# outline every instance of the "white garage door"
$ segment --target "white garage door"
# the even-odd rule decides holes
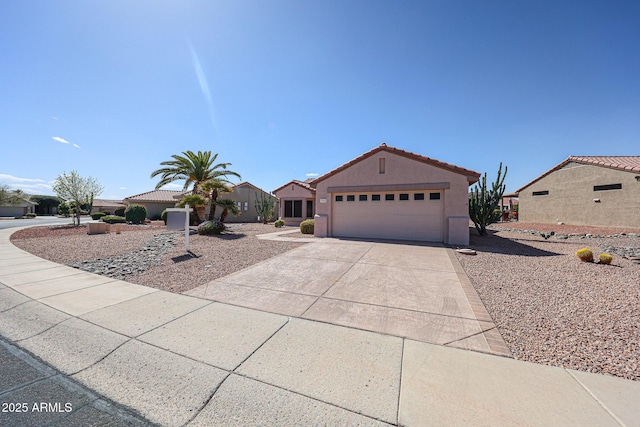
[[[375,193],[332,193],[332,235],[338,237],[355,237],[431,241],[439,242],[443,241],[443,195],[441,191],[403,191],[399,192]]]

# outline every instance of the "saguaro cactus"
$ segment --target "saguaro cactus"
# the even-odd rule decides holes
[[[487,189],[487,176],[486,172],[480,179],[469,195],[469,215],[480,235],[487,235],[486,226],[497,221],[500,217],[501,212],[496,212],[504,193],[505,189],[504,180],[507,173],[507,169],[506,165],[502,175],[502,162],[500,164],[496,180],[491,185],[491,189]]]

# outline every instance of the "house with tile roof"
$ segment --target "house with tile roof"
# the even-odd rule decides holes
[[[595,226],[640,228],[640,156],[571,156],[517,190],[519,198],[519,220],[525,222],[555,224],[586,225]]]
[[[311,179],[305,181],[293,180],[272,191],[279,201],[279,213],[278,217],[285,221],[285,225],[299,225],[303,220],[314,218],[315,212],[315,190],[309,183]]]
[[[147,210],[147,218],[152,219],[159,218],[163,210],[167,208],[171,208],[175,207],[179,200],[186,192],[182,191],[164,190],[155,190],[127,197],[124,200],[125,204],[135,204],[144,205]]]
[[[91,213],[100,212],[104,212],[110,214],[114,214],[115,210],[126,205],[123,200],[101,199],[94,199],[92,206]]]
[[[255,208],[256,201],[263,197],[273,199],[275,204],[274,219],[278,217],[279,208],[276,197],[256,186],[248,182],[241,182],[231,186],[232,191],[229,193],[224,193],[220,195],[219,199],[229,199],[235,201],[240,212],[240,216],[228,215],[225,222],[229,223],[238,222],[259,222],[258,214]],[[216,212],[216,216],[220,215],[221,210],[219,207]]]
[[[384,143],[329,172],[308,182],[292,181],[273,191],[280,199],[284,222],[290,219],[301,220],[313,214],[315,221],[314,234],[318,237],[345,237],[442,242],[450,244],[465,245],[469,243],[468,187],[479,180],[480,173],[390,146]]]

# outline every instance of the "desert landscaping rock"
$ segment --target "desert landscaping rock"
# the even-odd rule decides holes
[[[477,257],[457,256],[508,346],[516,359],[589,372],[608,374],[628,379],[640,380],[640,330],[637,323],[640,316],[640,267],[625,257],[640,251],[640,240],[624,230],[591,229],[593,237],[580,237],[578,231],[567,230],[568,239],[559,240],[543,238],[531,233],[532,224],[517,224],[524,229],[515,231],[512,225],[507,232],[501,225],[491,226],[494,232],[483,238],[472,232],[470,247],[478,251]],[[585,245],[592,249],[596,260],[599,254],[607,252],[613,255],[612,265],[580,262],[574,253]],[[553,229],[538,228],[545,233]]]
[[[116,279],[124,279],[138,275],[161,263],[164,255],[173,250],[177,243],[177,237],[180,232],[158,234],[145,243],[143,247],[136,251],[107,258],[70,263],[68,265],[91,273],[98,274]]]

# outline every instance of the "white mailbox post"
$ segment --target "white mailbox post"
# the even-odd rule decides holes
[[[184,229],[185,235],[185,251],[188,252],[189,240],[189,213],[194,210],[187,205],[183,208],[167,208],[167,230],[179,230]]]

